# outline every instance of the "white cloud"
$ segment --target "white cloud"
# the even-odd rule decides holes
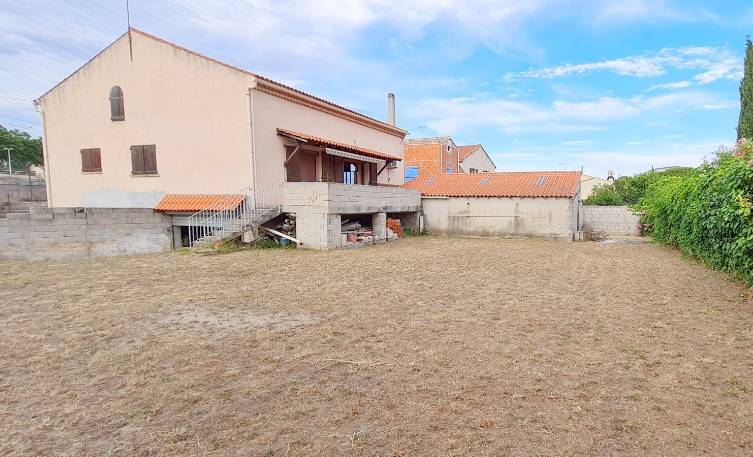
[[[653,86],[648,89],[647,88],[647,92],[653,91],[659,89],[681,89],[691,87],[694,83],[690,81],[684,80],[683,81],[679,81],[667,83],[659,84]]]
[[[655,77],[665,75],[669,69],[688,70],[703,70],[692,78],[696,84],[707,84],[722,79],[739,80],[742,74],[742,58],[734,54],[726,48],[702,47],[690,47],[686,48],[666,48],[654,54],[639,55],[620,58],[580,64],[566,64],[558,66],[533,69],[522,72],[505,74],[504,79],[510,81],[523,78],[552,79],[572,75],[579,75],[596,72],[610,72],[615,74],[642,78]],[[679,88],[688,87],[694,83],[688,81],[655,85],[650,90],[660,88]]]
[[[407,108],[407,115],[412,118],[425,120],[425,124],[437,134],[452,135],[481,128],[492,128],[504,133],[537,132],[568,132],[601,130],[617,121],[651,113],[679,112],[703,109],[723,109],[736,106],[735,102],[721,99],[711,92],[693,90],[648,97],[641,95],[627,98],[611,97],[602,97],[591,100],[575,102],[555,101],[548,105],[486,96],[447,98],[428,98]]]

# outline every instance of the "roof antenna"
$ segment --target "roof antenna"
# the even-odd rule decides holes
[[[126,5],[127,17],[128,36],[129,46],[129,51],[131,63],[133,60],[132,39],[131,33],[130,16],[129,0],[125,0]]]

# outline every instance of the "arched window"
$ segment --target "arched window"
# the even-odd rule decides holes
[[[111,121],[124,121],[124,110],[123,93],[122,89],[118,86],[113,86],[110,91],[110,98],[109,96],[111,111]]]

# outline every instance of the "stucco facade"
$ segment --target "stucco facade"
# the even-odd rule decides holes
[[[578,209],[577,202],[570,198],[511,198],[491,197],[422,197],[422,203],[425,229],[430,233],[444,235],[453,234],[481,236],[518,237],[530,237],[569,240],[573,239],[578,229]]]
[[[479,145],[463,158],[461,152],[461,159],[459,164],[461,170],[467,173],[475,171],[476,172],[493,172],[496,170],[496,166],[482,146]]]
[[[610,183],[614,181],[611,181],[596,177],[587,175],[582,175],[581,180],[581,198],[584,199],[588,198],[593,192],[596,188],[610,184]]]
[[[80,69],[39,99],[38,104],[43,123],[45,161],[48,173],[48,204],[52,207],[72,207],[151,208],[166,194],[229,194],[251,185],[259,187],[285,180],[285,149],[276,129],[283,128],[310,133],[401,157],[404,131],[259,76],[200,55],[133,29],[129,37],[126,33]],[[157,174],[133,175],[130,147],[134,145],[156,145]],[[123,90],[125,120],[111,121],[108,94],[114,85]],[[101,152],[101,172],[82,172],[81,149],[98,148]],[[394,168],[386,168],[378,175],[378,184],[403,184],[403,165],[398,161]]]

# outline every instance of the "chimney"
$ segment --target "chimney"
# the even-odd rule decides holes
[[[395,95],[392,93],[388,93],[387,100],[387,123],[392,126],[396,126],[395,115]]]

